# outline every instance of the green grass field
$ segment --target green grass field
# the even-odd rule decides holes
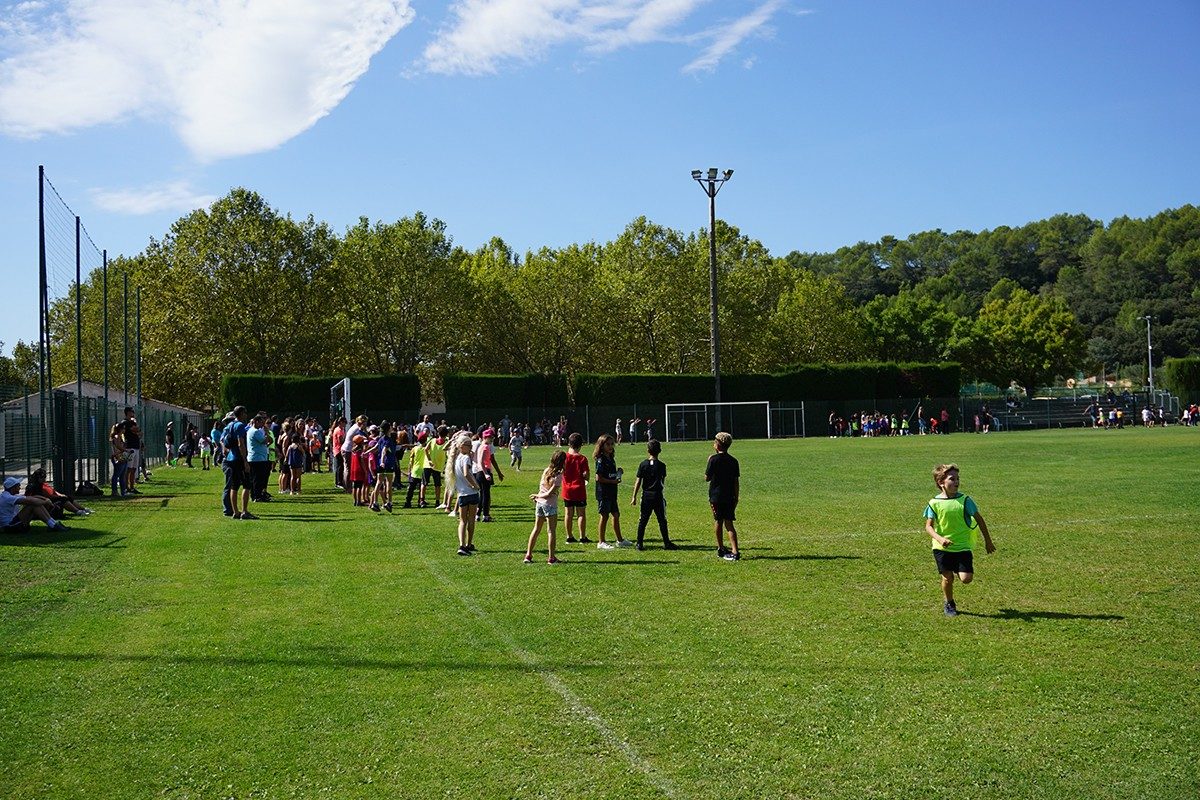
[[[549,450],[537,447],[495,492],[498,522],[478,527],[476,557],[455,557],[454,525],[433,509],[375,516],[331,491],[327,474],[310,478],[308,494],[254,507],[261,521],[234,522],[218,513],[219,472],[160,468],[138,501],[96,503],[99,514],[71,522],[72,531],[0,538],[0,797],[281,798],[293,797],[820,798],[913,797],[1195,798],[1200,794],[1200,500],[1200,431],[1158,430],[1036,432],[881,440],[737,442],[744,486],[738,514],[744,561],[728,564],[715,558],[702,474],[707,445],[667,445],[669,520],[679,551],[563,547],[559,566],[519,563],[533,517],[528,495]],[[962,616],[946,619],[921,517],[935,462],[959,462],[965,491],[977,499],[1000,550],[976,557],[977,581],[956,591]],[[617,459],[631,477],[644,451],[624,445]],[[625,504],[625,535],[636,531],[636,511]]]

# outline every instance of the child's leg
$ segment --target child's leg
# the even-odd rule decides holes
[[[468,513],[473,523],[474,515],[474,506],[461,506],[459,510],[458,532],[459,548],[464,548],[468,545],[467,525]]]
[[[737,534],[733,520],[725,520],[725,526],[730,538],[731,550],[734,555],[738,555],[738,545]]]
[[[586,507],[578,508],[578,526],[580,537],[580,541],[588,541],[586,535]]]
[[[572,528],[574,517],[574,509],[571,505],[566,507],[565,522],[568,543],[573,543],[577,541]]]
[[[598,541],[602,543],[606,542],[606,530],[609,514],[605,513],[599,513],[598,530]]]
[[[619,506],[614,505],[612,516],[613,531],[618,542],[624,541],[621,533],[620,522],[620,517]]]
[[[548,545],[548,558],[553,561],[556,557],[556,539],[557,515],[552,515],[548,517],[549,522]]]
[[[473,546],[473,538],[475,530],[476,520],[476,515],[478,510],[478,506],[468,506],[464,514],[466,521],[466,538],[468,547]]]
[[[656,517],[663,542],[665,545],[670,543],[667,520],[665,514],[665,505],[664,500],[660,499],[653,507],[653,511]]]
[[[530,560],[536,544],[537,539],[546,519],[547,518],[539,515],[535,517],[535,524],[528,541],[525,557]]]
[[[958,572],[957,575],[960,582],[964,584],[970,584],[973,580],[973,573],[969,572]]]
[[[654,511],[654,507],[643,500],[640,506],[640,513],[636,541],[639,546],[643,544],[645,530],[650,517]],[[660,517],[660,526],[661,524],[661,515]]]
[[[291,485],[291,491],[295,494],[300,494],[301,490],[303,468],[292,468]]]
[[[950,603],[954,602],[953,592],[953,588],[955,573],[950,570],[941,571],[941,586],[943,593],[945,602]]]
[[[724,544],[723,529],[721,520],[717,519],[714,524],[716,543],[719,551],[723,551],[725,549]]]

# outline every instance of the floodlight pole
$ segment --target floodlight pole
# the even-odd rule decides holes
[[[719,404],[721,399],[720,355],[718,308],[717,268],[715,226],[715,198],[725,182],[731,178],[734,170],[726,170],[722,173],[716,168],[709,168],[706,174],[699,170],[693,170],[690,175],[701,187],[710,200],[709,251],[710,315],[710,339],[711,367],[714,378],[714,401]],[[721,430],[721,409],[719,405],[716,408],[716,427]]]
[[[1148,373],[1148,383],[1150,395],[1150,403],[1154,404],[1154,392],[1151,335],[1151,315],[1146,315],[1138,318],[1146,321],[1147,337]]]

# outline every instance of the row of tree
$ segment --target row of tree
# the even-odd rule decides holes
[[[361,221],[340,236],[325,223],[282,215],[256,193],[238,188],[209,207],[184,216],[140,254],[110,262],[109,286],[119,286],[123,272],[141,289],[142,378],[144,394],[194,407],[213,403],[222,373],[330,374],[416,372],[433,391],[445,371],[503,373],[706,372],[709,367],[708,231],[682,233],[639,217],[612,241],[517,253],[498,237],[474,251],[455,246],[443,222],[420,213],[391,223]],[[1200,211],[1190,205],[1146,220],[1119,219],[1107,226],[1082,216],[1059,216],[1018,228],[975,233],[934,231],[843,248],[835,253],[772,256],[761,243],[717,221],[722,364],[739,372],[776,372],[795,364],[857,360],[912,361],[959,360],[968,375],[1006,386],[1011,379],[1031,388],[1101,362],[1138,362],[1144,313],[1156,316],[1156,352],[1171,356],[1200,351]],[[103,370],[101,273],[95,272],[82,285],[84,378],[98,380]],[[51,314],[55,384],[75,378],[75,298],[55,298]],[[27,382],[31,349],[21,342],[1,366]],[[120,365],[123,326],[110,333],[111,365]],[[120,291],[109,292],[110,319],[124,320]]]

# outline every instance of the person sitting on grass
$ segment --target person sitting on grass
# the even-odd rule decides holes
[[[727,432],[719,432],[715,437],[713,447],[716,452],[708,459],[705,472],[705,479],[709,484],[709,500],[713,515],[718,557],[730,561],[740,560],[737,533],[734,524],[740,489],[740,469],[738,461],[728,453],[734,437]],[[731,547],[727,549],[724,544],[723,527],[729,534]]]
[[[21,479],[14,477],[6,477],[3,483],[3,490],[0,494],[0,531],[11,533],[28,531],[32,519],[40,519],[51,531],[63,531],[68,529],[61,523],[51,517],[52,503],[47,498],[36,496],[20,496]]]
[[[939,573],[944,597],[944,614],[952,617],[958,614],[953,595],[953,588],[955,576],[965,585],[973,581],[972,547],[976,528],[982,535],[988,555],[996,551],[986,524],[973,499],[959,492],[959,470],[956,464],[939,464],[933,470],[934,484],[942,491],[927,503],[924,515],[926,532],[932,540],[933,556]]]
[[[32,497],[42,497],[50,501],[52,505],[51,515],[60,518],[64,512],[68,511],[78,516],[85,516],[94,513],[91,509],[81,506],[74,502],[74,498],[57,492],[52,484],[46,481],[47,474],[45,468],[39,468],[30,475],[27,484],[25,494]]]

